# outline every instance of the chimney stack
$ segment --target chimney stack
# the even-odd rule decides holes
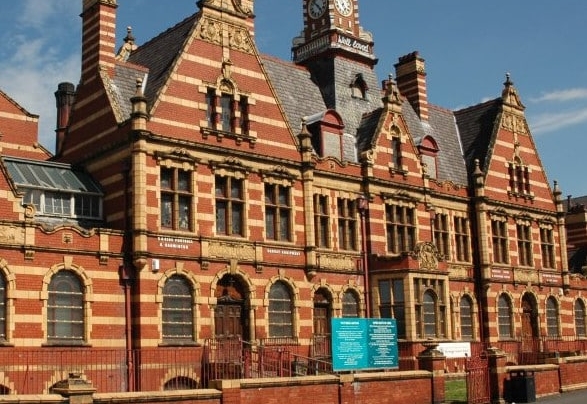
[[[82,24],[82,63],[81,82],[82,84],[96,77],[99,67],[105,67],[109,69],[113,67],[115,63],[115,46],[116,18],[117,0],[83,0]]]
[[[59,84],[56,92],[55,92],[57,112],[56,133],[56,144],[55,153],[56,155],[60,153],[68,126],[72,107],[75,100],[75,86],[71,83],[65,82]]]
[[[427,94],[425,60],[419,56],[418,52],[413,52],[399,58],[399,62],[395,64],[396,72],[396,81],[400,92],[410,103],[422,121],[428,121],[429,116],[428,109]]]

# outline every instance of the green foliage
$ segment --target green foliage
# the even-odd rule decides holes
[[[467,404],[467,393],[466,378],[460,378],[458,379],[450,379],[446,380],[445,387],[445,403],[462,404]]]

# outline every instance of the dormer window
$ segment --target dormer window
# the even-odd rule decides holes
[[[362,74],[360,73],[356,75],[354,80],[351,85],[351,94],[353,98],[367,99],[366,98],[368,88],[367,84],[364,79]]]
[[[439,149],[437,144],[435,140],[430,136],[426,136],[418,148],[421,154],[421,160],[424,167],[425,165],[425,173],[431,178],[437,178],[437,157]]]

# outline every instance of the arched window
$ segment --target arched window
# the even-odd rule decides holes
[[[436,297],[432,291],[426,291],[423,296],[423,335],[425,338],[430,337],[437,337],[437,324],[436,301]]]
[[[504,293],[498,299],[498,316],[499,338],[512,338],[512,312],[510,300]]]
[[[367,84],[364,79],[363,75],[361,73],[357,73],[354,80],[351,86],[351,93],[353,98],[357,98],[364,99],[366,98],[368,88]]]
[[[358,300],[356,295],[352,290],[348,290],[344,292],[342,302],[342,317],[359,317],[359,309]]]
[[[4,276],[0,275],[0,341],[5,341],[7,337],[6,332],[6,303],[7,299],[6,288],[6,282]]]
[[[575,326],[576,336],[584,338],[587,337],[586,324],[585,320],[586,314],[586,310],[585,305],[583,301],[578,299],[574,304],[574,310]]]
[[[47,331],[48,342],[56,343],[81,343],[84,339],[84,305],[83,286],[77,275],[72,272],[64,270],[55,274],[51,279],[48,290]]]
[[[190,342],[194,341],[193,312],[193,295],[191,286],[183,276],[177,275],[172,275],[166,282],[163,288],[162,330],[164,341],[169,343]]]
[[[277,282],[271,286],[269,293],[269,337],[293,337],[293,326],[292,315],[293,309],[291,293],[288,286],[282,282]]]
[[[460,315],[461,337],[462,340],[474,340],[473,321],[473,304],[471,300],[468,296],[463,296],[460,301]]]
[[[164,391],[185,390],[192,390],[198,388],[198,382],[192,378],[183,376],[179,376],[172,379],[166,382],[163,388]]]
[[[559,315],[558,304],[555,298],[551,296],[546,301],[546,315],[547,337],[559,337]]]

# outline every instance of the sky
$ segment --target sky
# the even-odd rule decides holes
[[[426,60],[428,99],[430,103],[449,109],[460,109],[500,96],[508,72],[526,108],[526,116],[550,184],[558,182],[564,197],[587,195],[587,181],[582,163],[587,156],[587,0],[495,0],[491,1],[447,0],[396,1],[392,0],[359,0],[360,25],[374,35],[375,53],[379,60],[376,70],[381,81],[391,73],[400,56],[416,51]],[[82,0],[21,0],[0,2],[0,89],[31,113],[40,115],[40,143],[53,152],[56,114],[54,93],[59,82],[78,83],[80,75],[81,19]],[[128,26],[132,26],[137,45],[143,43],[197,11],[196,0],[118,0],[117,29],[117,47],[121,46]],[[302,11],[303,0],[255,0],[256,40],[260,52],[291,60],[291,40],[303,30]]]

